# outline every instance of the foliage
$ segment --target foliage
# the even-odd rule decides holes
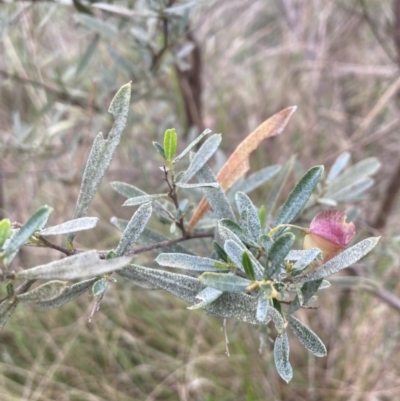
[[[52,208],[45,206],[39,208],[23,225],[11,224],[6,218],[0,222],[0,258],[3,263],[1,278],[7,283],[7,296],[0,302],[0,323],[3,327],[20,302],[34,302],[43,308],[59,307],[91,289],[98,305],[106,294],[114,272],[139,286],[155,285],[192,304],[189,309],[204,308],[208,314],[260,326],[267,326],[272,322],[276,332],[274,355],[277,371],[286,382],[290,381],[293,374],[289,359],[290,350],[287,329],[291,330],[305,348],[318,357],[327,355],[325,346],[315,333],[291,315],[300,308],[309,308],[319,290],[328,286],[325,278],[357,262],[374,248],[379,238],[367,238],[329,258],[320,258],[323,248],[297,250],[296,234],[298,229],[310,234],[310,229],[291,225],[298,216],[309,214],[316,215],[322,204],[339,204],[344,201],[353,201],[364,193],[369,185],[360,185],[354,197],[354,182],[370,182],[370,177],[380,166],[372,157],[346,170],[341,155],[324,181],[324,166],[316,166],[309,169],[298,182],[277,211],[258,208],[243,191],[235,193],[236,214],[225,191],[237,183],[249,168],[248,158],[264,138],[281,133],[296,108],[292,107],[273,115],[241,143],[216,176],[208,164],[221,142],[221,134],[212,134],[201,144],[196,153],[191,152],[211,130],[206,130],[175,158],[179,137],[174,129],[168,129],[165,133],[163,145],[157,143],[156,150],[163,159],[162,169],[167,190],[160,194],[148,194],[128,184],[113,183],[113,188],[128,198],[124,206],[140,206],[129,221],[113,221],[123,232],[116,249],[83,251],[74,247],[75,232],[94,228],[98,219],[84,217],[117,148],[126,123],[132,87],[129,82],[116,93],[109,110],[116,120],[106,140],[100,133],[96,138],[86,165],[73,220],[54,227],[45,227]],[[66,258],[15,272],[11,264],[14,257],[24,245],[54,248],[64,253]],[[186,270],[185,275],[132,263],[136,255],[162,249],[156,260],[160,266]],[[319,232],[325,233],[334,226],[336,230],[347,230],[349,225],[340,213],[328,213],[326,220],[317,219]],[[154,211],[160,224],[168,224],[172,238],[166,238],[160,233],[151,231],[146,227]],[[270,169],[249,177],[252,183],[248,191],[274,177]],[[291,164],[281,169],[286,173],[275,176],[278,183],[274,188],[274,198],[268,204],[276,204],[279,200],[280,190],[290,168]],[[204,196],[193,213],[194,205],[186,198],[202,189]],[[199,239],[209,239],[209,252],[205,258],[197,247]],[[50,242],[46,237],[67,234],[65,247]],[[190,245],[189,254],[185,248],[183,252],[176,246],[183,242]],[[29,289],[38,280],[46,280],[40,286]],[[73,284],[67,282],[81,278],[87,279]],[[21,280],[27,280],[18,287],[13,286]],[[190,155],[187,167],[182,163]],[[199,183],[189,183],[194,177]],[[334,216],[334,224],[329,220],[329,216]],[[314,219],[310,227],[314,229],[316,224]],[[211,205],[212,213],[205,214]],[[280,169],[274,168],[275,175]]]

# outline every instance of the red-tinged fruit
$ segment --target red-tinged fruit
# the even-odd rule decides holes
[[[327,210],[317,214],[311,222],[308,233],[306,235],[304,241],[303,249],[310,249],[314,247],[321,249],[324,262],[334,257],[346,248],[355,236],[356,231],[355,226],[352,222],[348,223],[346,221],[346,216],[344,212],[336,210]]]

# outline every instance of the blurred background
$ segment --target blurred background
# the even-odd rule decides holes
[[[107,107],[119,87],[131,80],[133,91],[128,125],[115,158],[88,213],[101,219],[96,229],[77,236],[76,247],[106,249],[114,247],[120,235],[109,222],[112,215],[128,219],[133,211],[120,208],[124,200],[110,189],[109,181],[125,181],[153,193],[162,181],[161,163],[150,142],[161,141],[166,128],[176,127],[182,148],[206,127],[224,135],[218,165],[257,125],[279,110],[292,105],[299,106],[284,133],[263,143],[251,157],[252,171],[274,164],[282,164],[295,153],[298,162],[285,190],[287,194],[301,172],[318,163],[330,167],[337,156],[346,150],[351,153],[353,163],[372,155],[383,163],[356,226],[365,233],[383,236],[372,266],[365,274],[386,290],[373,292],[336,286],[319,298],[320,309],[300,312],[300,318],[322,338],[328,349],[328,357],[316,359],[291,338],[291,360],[295,377],[288,386],[276,374],[269,339],[255,327],[227,322],[231,357],[226,356],[221,321],[207,316],[203,311],[188,311],[185,304],[162,292],[138,290],[120,279],[108,292],[92,323],[86,323],[94,301],[87,296],[56,310],[38,310],[28,304],[21,306],[0,335],[0,399],[37,401],[214,400],[396,400],[400,391],[400,311],[399,258],[400,242],[398,193],[400,186],[400,0],[255,0],[185,1],[163,0],[108,0],[0,1],[0,217],[22,222],[37,208],[45,203],[55,208],[50,223],[57,224],[72,218],[84,166],[95,135],[108,132],[113,121]],[[23,249],[17,263],[25,268],[62,257],[53,250]],[[268,187],[252,193],[256,204],[265,202]]]

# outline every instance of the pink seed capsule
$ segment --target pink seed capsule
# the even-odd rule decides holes
[[[328,210],[318,213],[310,223],[309,232],[304,239],[303,249],[310,249],[314,247],[317,247],[322,250],[324,262],[332,258],[345,249],[355,236],[356,231],[354,223],[346,223],[346,216],[344,212],[336,210]]]

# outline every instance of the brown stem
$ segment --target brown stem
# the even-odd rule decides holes
[[[193,239],[206,238],[211,238],[215,235],[212,233],[200,233],[196,234],[193,234],[189,236],[182,236],[182,237],[171,240],[167,240],[147,246],[139,248],[130,252],[125,256],[128,256],[135,255],[153,250],[159,248],[166,247],[185,241]]]
[[[399,177],[400,173],[400,163],[399,161],[391,177],[382,202],[375,219],[370,225],[376,229],[384,229],[387,223],[387,220],[397,199],[400,188],[400,181]],[[393,29],[393,39],[397,53],[397,63],[400,70],[400,0],[393,0],[393,7],[394,18]],[[399,105],[400,97],[399,92],[397,95],[397,102]]]

